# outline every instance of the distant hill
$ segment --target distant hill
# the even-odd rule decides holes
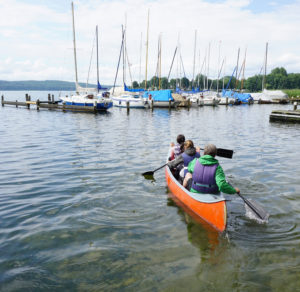
[[[0,80],[0,90],[6,91],[11,90],[15,90],[13,91],[20,90],[24,91],[27,90],[54,91],[75,91],[75,82],[62,81],[54,80],[36,81],[32,80],[24,81],[8,81]],[[88,87],[92,87],[96,88],[98,86],[95,84],[88,84]],[[83,87],[86,87],[86,84],[82,83],[78,83]],[[104,87],[110,87],[112,86],[107,86],[101,85]]]

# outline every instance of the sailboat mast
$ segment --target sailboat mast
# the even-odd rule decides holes
[[[262,84],[262,90],[266,89],[265,88],[266,79],[267,63],[268,46],[268,41],[266,44],[265,58],[264,71],[264,72]]]
[[[238,69],[239,61],[240,47],[238,50],[237,62],[236,69],[236,79],[235,88],[237,88],[238,78]]]
[[[97,48],[96,46],[97,58],[97,92],[99,92],[99,69],[98,54],[98,24],[96,27],[96,42]]]
[[[207,89],[210,89],[208,88],[209,76],[209,69],[210,55],[210,49],[211,43],[209,42],[208,52],[207,59]]]
[[[73,43],[74,55],[75,71],[76,88],[76,93],[77,91],[78,79],[77,69],[77,65],[76,50],[76,48],[75,33],[75,29],[74,12],[74,5],[72,1],[72,15],[73,31]]]
[[[219,74],[220,70],[220,55],[221,41],[219,41],[219,45],[218,60],[218,67],[217,65],[218,69],[217,84],[217,95],[219,91],[219,82],[220,72]]]
[[[147,34],[146,49],[146,61],[145,76],[145,90],[147,90],[147,74],[148,58],[148,49],[149,33],[149,10],[148,8],[148,13],[147,28]]]
[[[245,67],[246,61],[247,49],[246,47],[245,53],[243,65],[243,70],[241,84],[241,92],[243,90],[243,86],[245,75]]]
[[[226,60],[226,56],[224,59],[224,63],[223,76],[222,89],[223,90],[224,90],[224,86],[225,74]]]
[[[140,52],[139,67],[139,86],[141,82],[141,62],[142,48],[142,31],[141,33],[140,48]]]
[[[159,91],[161,88],[161,48],[162,44],[161,39],[161,35],[160,33],[159,46]]]
[[[195,34],[194,45],[194,52],[193,67],[193,72],[192,83],[192,87],[194,87],[195,70],[195,64],[196,54],[196,50],[197,34],[197,30],[195,30]]]

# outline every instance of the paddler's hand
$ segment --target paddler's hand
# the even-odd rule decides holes
[[[170,145],[170,147],[174,147],[175,146],[174,142],[171,142]]]
[[[198,145],[196,148],[196,152],[200,153],[200,147]]]
[[[240,189],[236,187],[235,186],[236,193],[239,194],[240,194]]]

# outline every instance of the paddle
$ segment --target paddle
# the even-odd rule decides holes
[[[264,221],[268,219],[269,215],[263,208],[256,203],[255,202],[251,202],[242,196],[243,195],[238,194],[238,195],[245,203],[260,219]]]
[[[150,171],[142,173],[143,176],[153,176],[154,172],[155,172],[160,169],[166,166],[168,163],[165,163],[165,164],[158,168],[153,171]]]
[[[220,148],[217,148],[217,154],[215,155],[222,157],[229,158],[231,159],[233,155],[233,150],[224,149]]]
[[[229,158],[231,159],[233,155],[233,150],[230,150],[221,148],[217,148],[217,154],[215,155],[222,157]],[[200,150],[204,150],[204,148],[200,148]]]

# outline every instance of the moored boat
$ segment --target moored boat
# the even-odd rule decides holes
[[[79,94],[77,95],[73,95],[69,97],[68,96],[62,97],[61,98],[61,102],[67,105],[81,106],[88,107],[94,107],[99,111],[105,111],[110,108],[111,108],[113,104],[110,98],[106,97],[102,97],[96,96],[93,94]]]
[[[79,85],[78,81],[77,64],[76,52],[75,31],[74,10],[74,6],[72,1],[72,6],[73,40],[74,57],[75,67],[75,76],[76,80],[75,84],[76,88],[76,94],[69,96],[65,96],[60,98],[60,102],[64,104],[69,105],[80,107],[93,108],[98,111],[105,111],[113,106],[113,103],[109,96],[109,93],[106,88],[102,88],[99,82],[98,54],[98,26],[96,26],[96,30],[97,60],[97,88],[87,88],[89,87],[84,88]]]
[[[226,203],[225,198],[222,193],[218,194],[206,194],[194,193],[190,192],[179,183],[173,175],[169,167],[166,165],[165,171],[165,175],[167,184],[169,189],[175,197],[198,216],[204,220],[220,232],[224,231],[226,227],[227,215]]]
[[[154,107],[171,108],[169,107],[175,108],[179,105],[180,101],[176,101],[172,96],[171,90],[154,90],[152,91],[145,91],[143,95],[143,98],[149,102],[150,107]]]
[[[144,99],[141,95],[130,93],[125,93],[118,96],[114,96],[112,97],[113,105],[117,107],[134,108],[148,108],[149,106],[148,101]]]

